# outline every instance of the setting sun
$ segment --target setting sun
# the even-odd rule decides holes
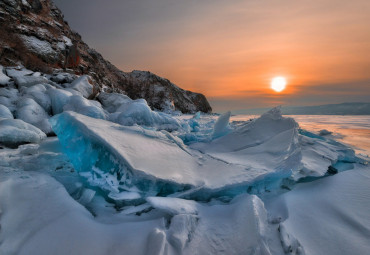
[[[286,86],[286,82],[287,83],[285,78],[283,77],[276,77],[272,79],[270,87],[272,87],[270,88],[277,92],[280,92],[284,90]]]

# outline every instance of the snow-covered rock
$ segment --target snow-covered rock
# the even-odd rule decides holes
[[[22,35],[21,38],[22,38],[24,43],[29,49],[37,54],[43,55],[44,56],[48,56],[54,58],[58,55],[57,54],[55,50],[54,50],[49,42],[45,40],[41,40],[33,36]]]
[[[0,119],[0,143],[12,147],[17,146],[24,143],[38,143],[47,136],[38,128],[19,119]]]

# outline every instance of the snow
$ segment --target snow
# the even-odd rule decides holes
[[[62,185],[47,175],[33,172],[16,174],[6,180],[2,180],[0,188],[0,207],[2,211],[1,223],[2,229],[0,252],[2,254],[86,254],[144,254],[149,232],[156,227],[160,228],[162,224],[160,218],[136,223],[124,222],[116,224],[103,224],[96,220],[86,209],[71,198]],[[136,232],[141,234],[132,235]]]
[[[281,225],[290,236],[294,236],[304,248],[306,254],[367,254],[369,249],[370,224],[368,196],[370,195],[370,189],[368,184],[370,180],[370,172],[368,168],[360,168],[342,173],[340,173],[331,177],[308,183],[300,184],[293,190],[273,199],[268,199],[266,203],[270,214],[274,217],[281,217],[284,221]]]
[[[42,40],[39,39],[33,36],[21,35],[21,37],[23,40],[23,41],[28,48],[38,54],[56,56],[57,53],[55,51],[52,47],[50,43],[46,41]]]
[[[198,204],[194,201],[181,199],[179,198],[167,197],[149,197],[145,199],[149,202],[149,204],[153,207],[172,215],[183,214],[198,214],[197,205]]]
[[[62,37],[64,41],[67,46],[72,46],[73,44],[71,39],[66,36],[62,36]]]
[[[30,4],[25,0],[22,0],[22,4],[30,8],[31,8]]]

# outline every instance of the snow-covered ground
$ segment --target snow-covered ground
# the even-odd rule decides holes
[[[88,76],[77,77],[63,72],[46,75],[19,68],[1,68],[0,114],[0,254],[316,254],[367,254],[370,248],[370,203],[370,170],[367,157],[356,155],[353,149],[337,141],[338,132],[328,123],[312,130],[301,124],[302,120],[282,116],[278,107],[254,119],[231,117],[229,112],[219,116],[197,113],[193,116],[179,116],[151,110],[144,99],[133,100],[125,95],[102,93],[94,100],[89,100],[94,88]]]

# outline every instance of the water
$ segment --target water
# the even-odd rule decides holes
[[[286,117],[292,117],[299,123],[300,127],[309,131],[318,132],[323,129],[333,132],[332,137],[341,142],[351,146],[355,149],[356,153],[359,153],[370,156],[370,115],[351,116],[331,115],[290,115]],[[259,117],[254,115],[236,115],[231,118],[232,121],[248,120],[252,118]]]

